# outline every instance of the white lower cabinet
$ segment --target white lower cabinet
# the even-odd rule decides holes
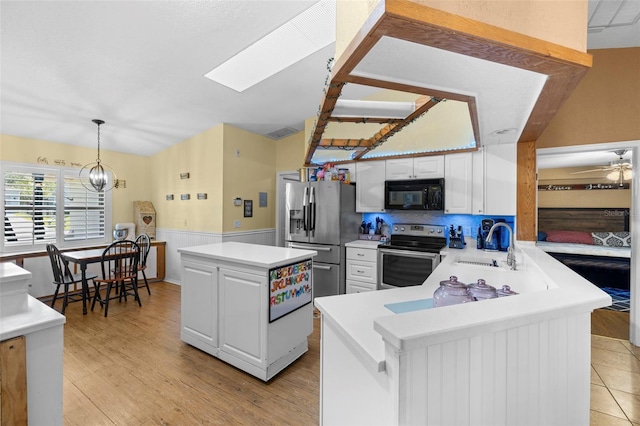
[[[346,270],[346,293],[358,293],[368,291],[372,291],[377,289],[377,248],[372,248],[350,247],[347,244],[346,253],[347,251]]]
[[[250,274],[228,269],[220,269],[218,273],[220,294],[219,310],[220,350],[259,367],[264,367],[266,360],[265,354],[266,350],[266,323],[261,320],[267,315],[267,304],[263,303],[267,298],[267,276]]]
[[[216,310],[211,308],[218,305],[218,271],[216,266],[205,263],[183,260],[182,265],[182,282],[190,284],[181,286],[181,336],[182,340],[210,353],[218,351],[218,316]]]

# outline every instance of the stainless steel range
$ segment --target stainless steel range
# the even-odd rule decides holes
[[[440,261],[440,252],[446,245],[446,227],[440,225],[418,224],[394,224],[389,243],[380,245],[378,249],[378,289],[386,289],[421,285],[438,265]]]

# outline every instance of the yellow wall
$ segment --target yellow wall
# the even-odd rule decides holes
[[[586,31],[588,12],[588,0],[563,1],[559,0],[536,0],[524,1],[502,0],[415,0],[415,2],[458,15],[568,47],[581,51],[586,51]],[[361,1],[345,0],[337,0],[336,40],[336,58],[340,58],[351,41],[381,0],[365,0]]]
[[[149,171],[153,184],[150,188],[150,196],[156,211],[156,220],[158,228],[213,232],[221,232],[223,228],[222,205],[223,183],[223,126],[220,125],[205,131],[167,149],[151,157]],[[197,193],[207,193],[207,200],[197,200]],[[190,200],[181,200],[181,194],[190,194]],[[189,173],[189,179],[181,179],[181,173]],[[170,202],[166,198],[170,193],[175,198]]]
[[[0,139],[0,160],[20,163],[39,164],[47,164],[51,166],[58,164],[65,167],[78,167],[78,172],[83,165],[96,161],[97,149],[82,148],[74,145],[24,138],[1,134]],[[100,155],[101,161],[114,169],[118,179],[126,181],[126,188],[112,189],[112,203],[113,207],[112,216],[113,224],[120,222],[134,222],[133,201],[148,201],[151,180],[146,172],[149,164],[149,159],[146,157],[109,151],[101,148]]]
[[[223,219],[223,231],[227,232],[271,228],[275,227],[276,148],[277,142],[264,136],[259,135],[225,124],[224,128],[223,169],[223,189],[222,193]],[[253,217],[244,217],[243,206],[234,206],[233,201],[235,197],[253,201]],[[267,207],[259,207],[259,192],[267,192]],[[240,228],[234,228],[234,221],[240,221]]]
[[[286,171],[297,170],[303,167],[306,150],[306,146],[305,131],[301,131],[297,133],[277,141],[276,142],[276,171]]]
[[[587,38],[588,0],[574,0],[570,1],[562,0],[457,0],[416,0],[416,2],[457,15],[475,20],[581,51],[586,51]]]
[[[566,207],[608,207],[631,208],[631,189],[616,189],[614,190],[586,190],[538,191],[538,207],[543,208]],[[540,185],[560,185],[598,183],[615,183],[606,178],[607,172],[594,172],[575,174],[571,173],[592,170],[597,167],[572,167],[568,168],[540,169],[538,176]]]
[[[592,50],[588,52],[593,55],[593,66],[588,72],[537,141],[537,148],[578,145],[609,142],[640,140],[640,47],[634,48]]]
[[[126,188],[113,190],[113,222],[133,222],[133,201],[151,201],[156,211],[156,220],[158,228],[207,232],[229,232],[273,228],[275,224],[275,196],[276,172],[282,170],[295,170],[301,168],[304,157],[304,133],[300,132],[278,141],[224,124],[205,131],[150,157],[144,157],[101,150],[101,160],[114,168],[119,179],[126,179]],[[95,160],[96,150],[71,145],[4,135],[0,135],[0,160],[22,163],[62,163],[66,166],[81,166]],[[243,208],[232,205],[234,196],[253,201],[253,216],[245,218]],[[267,192],[267,207],[259,207],[259,192]],[[197,198],[197,193],[207,193],[207,200],[201,200]],[[190,194],[190,200],[181,200],[181,194]],[[181,179],[181,173],[189,173],[189,179]],[[240,228],[234,228],[234,220],[240,220]],[[166,199],[167,194],[174,194],[173,202]],[[237,149],[241,154],[236,156]]]

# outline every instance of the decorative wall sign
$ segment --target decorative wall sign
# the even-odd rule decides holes
[[[153,204],[149,201],[134,201],[134,223],[136,224],[137,234],[139,235],[145,233],[151,238],[156,239],[156,213]],[[173,199],[173,194],[171,194],[171,199]]]
[[[244,217],[252,217],[253,207],[253,201],[251,200],[244,200]]]
[[[206,200],[207,198],[207,193],[198,193],[197,195],[197,199],[200,200]]]
[[[172,201],[174,200],[174,196],[173,194],[170,194],[166,195],[166,200],[168,201]]]
[[[581,190],[605,190],[628,189],[631,187],[627,182],[621,185],[617,183],[593,183],[589,184],[575,184],[553,185],[538,185],[538,191],[558,191]]]
[[[190,194],[181,194],[181,200],[189,200],[190,198]]]
[[[180,173],[180,179],[189,179],[190,175],[188,172],[186,173]]]
[[[265,192],[259,192],[259,207],[267,207],[267,193]]]

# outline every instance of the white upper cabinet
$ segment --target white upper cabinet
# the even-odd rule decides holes
[[[384,206],[385,167],[385,161],[366,161],[366,162],[356,162],[356,172],[358,179],[356,186],[356,212],[384,212]]]
[[[434,156],[417,157],[413,158],[413,167],[414,177],[417,179],[440,178],[444,178],[444,155],[440,155]]]
[[[517,143],[510,144],[492,145],[484,147],[484,199],[485,215],[505,215],[516,216],[517,174]]]
[[[447,154],[445,157],[445,183],[445,189],[444,193],[445,207],[444,212],[448,214],[472,214],[472,153],[466,152],[455,154]]]
[[[472,207],[471,212],[475,215],[484,215],[485,211],[484,170],[485,168],[484,163],[485,159],[484,152],[484,148],[480,148],[479,150],[472,153],[472,192],[471,197]]]
[[[516,144],[488,145],[477,151],[470,153],[449,154],[445,156],[445,213],[462,214],[512,216],[516,215],[516,198],[517,160]]]
[[[440,178],[444,177],[444,155],[439,155],[435,156],[429,156],[387,160],[386,163],[386,180],[422,179],[435,178]]]

